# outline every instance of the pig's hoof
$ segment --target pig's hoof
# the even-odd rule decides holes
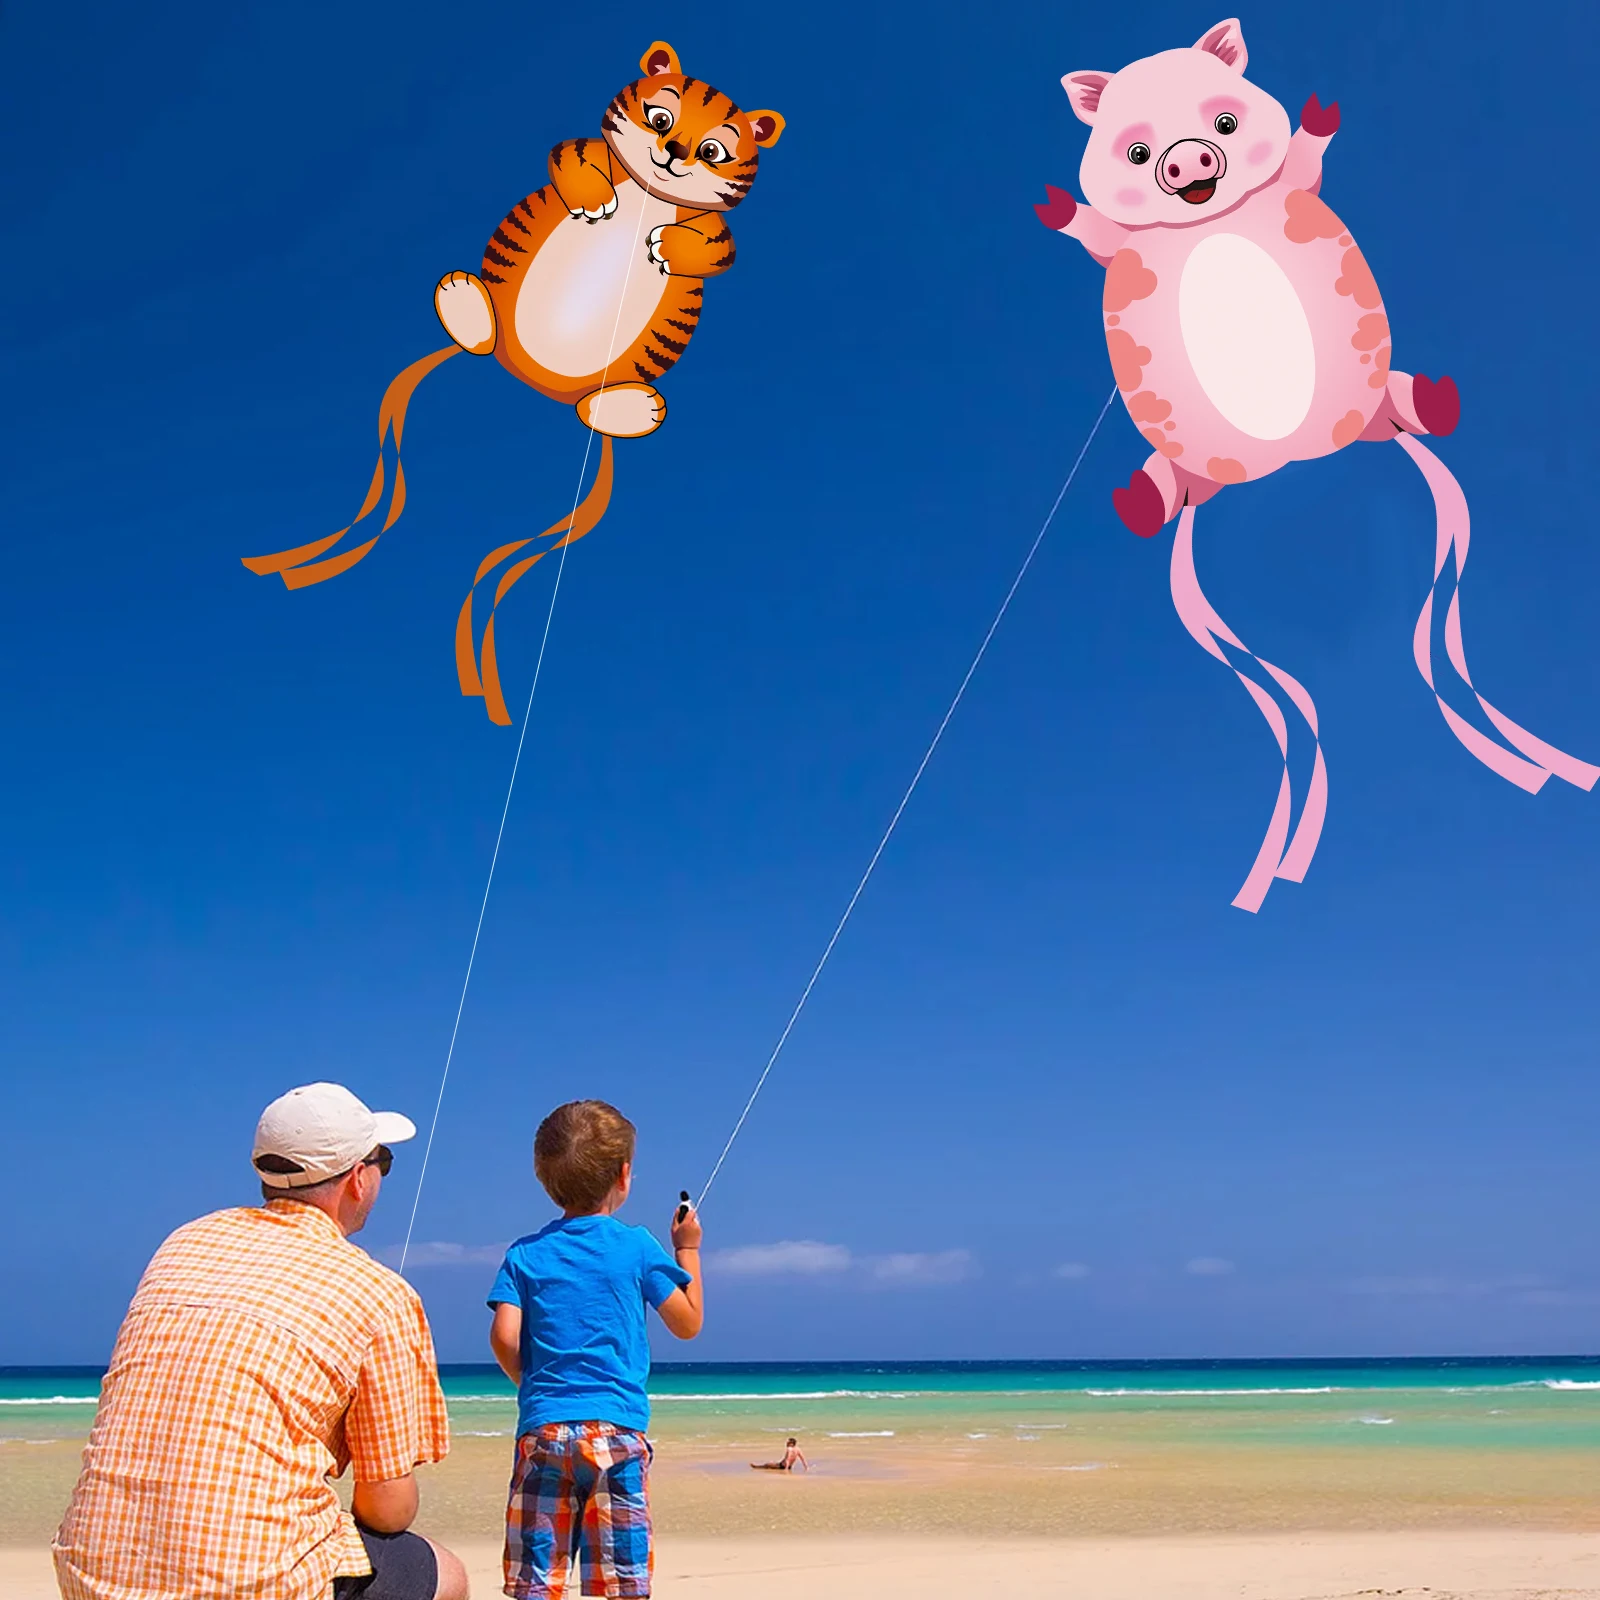
[[[1436,382],[1422,375],[1413,378],[1412,399],[1413,409],[1428,434],[1441,437],[1451,434],[1459,424],[1461,407],[1457,386],[1452,378],[1445,376]]]
[[[1070,193],[1046,184],[1047,201],[1042,204],[1035,204],[1034,208],[1042,224],[1054,231],[1060,231],[1069,225],[1075,217],[1077,202]]]
[[[1334,102],[1326,107],[1322,106],[1317,95],[1313,93],[1302,108],[1301,125],[1309,134],[1320,137],[1328,137],[1337,132],[1340,126],[1340,113],[1338,103]]]
[[[1113,508],[1129,530],[1139,537],[1150,538],[1158,534],[1167,519],[1165,504],[1159,488],[1151,477],[1141,469],[1133,473],[1126,488],[1112,490]]]

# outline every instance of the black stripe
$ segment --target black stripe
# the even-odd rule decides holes
[[[653,329],[651,335],[660,345],[673,353],[674,358],[680,356],[687,347],[687,340],[679,341],[673,339]]]
[[[726,254],[713,263],[713,267],[723,267],[731,265],[735,259],[736,252],[730,249]]]
[[[516,228],[525,235],[531,237],[530,231],[514,211],[505,218],[505,222]]]
[[[586,138],[581,138],[576,141],[575,148],[575,153],[580,164],[585,161],[585,153],[587,146],[590,141]]]
[[[529,203],[529,199],[526,198],[519,202],[517,208],[524,212],[531,220],[537,220],[534,212]]]
[[[708,84],[706,88],[702,103],[703,106],[708,106],[717,93],[715,89]]]
[[[666,318],[667,325],[677,328],[686,335],[685,344],[695,331],[695,324],[686,322],[675,318]]]
[[[507,235],[502,227],[497,227],[493,235],[493,240],[508,249],[520,254],[528,253],[525,248],[514,241]]]
[[[649,371],[635,361],[634,365],[636,371],[643,380],[648,384],[653,384],[653,380],[658,375]]]
[[[627,93],[634,104],[638,104],[640,98],[638,92],[638,83],[636,81],[627,85]]]
[[[498,253],[492,246],[486,247],[484,258],[486,262],[491,261],[500,266],[511,270],[515,265],[513,260]]]
[[[699,81],[689,76],[684,76],[681,87],[683,91],[687,91],[689,87]]]
[[[741,193],[724,193],[719,194],[719,198],[723,204],[731,207],[737,205],[746,196]]]
[[[484,281],[496,284],[503,284],[506,280],[484,267],[481,271],[481,276]]]
[[[687,286],[684,291],[685,294],[698,298],[703,298],[703,287],[697,286]],[[695,308],[684,308],[687,310],[695,310]],[[699,315],[698,310],[694,314]]]

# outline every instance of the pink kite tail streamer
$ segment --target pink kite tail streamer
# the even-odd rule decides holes
[[[1465,495],[1445,464],[1415,437],[1401,432],[1396,439],[1422,473],[1435,503],[1437,531],[1435,573],[1413,635],[1414,654],[1420,673],[1434,694],[1451,732],[1481,763],[1528,792],[1537,793],[1551,774],[1589,792],[1600,779],[1600,769],[1579,760],[1537,738],[1486,701],[1473,685],[1466,662],[1460,620],[1459,589],[1470,540],[1470,517]],[[1472,691],[1486,717],[1521,757],[1498,745],[1448,707],[1435,686],[1432,659],[1432,635],[1435,600],[1446,566],[1453,556],[1454,578],[1444,624],[1446,653],[1459,678]]]
[[[1194,506],[1183,508],[1174,539],[1171,567],[1172,596],[1181,621],[1200,646],[1234,670],[1271,727],[1285,761],[1276,804],[1257,858],[1232,905],[1252,913],[1258,911],[1275,877],[1301,883],[1317,848],[1326,812],[1327,780],[1325,761],[1318,739],[1312,778],[1292,839],[1288,832],[1293,809],[1293,790],[1288,768],[1288,729],[1282,710],[1269,691],[1233,666],[1217,641],[1222,640],[1250,656],[1285,692],[1316,740],[1319,726],[1312,697],[1295,678],[1250,651],[1217,614],[1200,589],[1193,559]]]

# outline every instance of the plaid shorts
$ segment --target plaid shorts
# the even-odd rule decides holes
[[[603,1422],[551,1423],[519,1438],[510,1487],[504,1565],[504,1593],[522,1600],[563,1600],[575,1557],[579,1561],[582,1596],[606,1596],[613,1600],[641,1600],[651,1594],[652,1553],[648,1495],[648,1471],[652,1450],[642,1433]]]

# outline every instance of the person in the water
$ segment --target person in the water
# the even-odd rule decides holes
[[[785,1453],[782,1460],[763,1463],[750,1463],[752,1470],[781,1471],[792,1471],[797,1465],[809,1472],[809,1464],[803,1453],[799,1448],[795,1437],[789,1437],[786,1443]]]

